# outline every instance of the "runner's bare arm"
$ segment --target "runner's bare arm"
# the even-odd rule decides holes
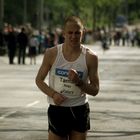
[[[84,85],[80,88],[83,89],[84,89],[86,93],[90,95],[95,96],[98,94],[99,90],[99,82],[98,67],[98,58],[96,54],[92,52],[89,51],[89,53],[87,57],[88,72],[89,74],[89,84],[82,84]]]
[[[54,57],[54,54],[53,49],[47,49],[44,55],[43,61],[37,74],[36,79],[36,84],[41,91],[47,95],[51,97],[53,97],[54,91],[54,90],[49,87],[47,83],[44,82],[45,79],[48,74],[48,73],[51,68],[52,64],[54,60],[53,61]]]
[[[47,51],[45,53],[42,64],[40,68],[36,77],[36,83],[39,89],[44,93],[52,98],[53,98],[54,103],[57,105],[59,105],[64,102],[67,98],[59,93],[55,91],[55,90],[50,87],[49,86],[46,82],[45,84],[45,81],[44,81],[46,77],[48,74],[49,70],[50,70],[52,65],[54,62],[56,56],[57,50],[56,52],[56,47],[49,49],[47,49]]]
[[[87,63],[88,69],[89,83],[86,83],[79,78],[77,73],[76,71],[72,69],[69,72],[69,76],[68,74],[69,79],[73,81],[81,90],[90,95],[95,96],[98,94],[99,90],[99,83],[98,68],[98,59],[97,55],[96,55],[92,52],[89,50],[88,49],[87,56]]]

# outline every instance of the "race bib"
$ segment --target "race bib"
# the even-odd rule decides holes
[[[68,70],[60,69],[57,68],[55,71],[54,86],[55,90],[60,93],[69,98],[75,98],[81,96],[82,92],[81,92],[80,88],[77,87],[72,81],[68,79]],[[78,72],[79,77],[82,78],[83,74],[82,72]]]

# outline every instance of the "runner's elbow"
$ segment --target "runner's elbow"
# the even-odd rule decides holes
[[[92,93],[93,96],[96,96],[99,92],[99,87],[95,87],[97,88],[95,89],[94,90]]]
[[[41,79],[37,77],[36,76],[35,81],[36,85],[39,86],[41,82]]]

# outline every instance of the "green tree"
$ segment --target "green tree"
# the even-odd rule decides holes
[[[115,20],[118,15],[125,15],[128,19],[129,23],[134,23],[139,21],[140,17],[140,8],[139,10],[140,5],[140,1],[138,0],[108,0],[44,0],[43,11],[43,22],[44,20],[43,26],[46,26],[51,28],[62,25],[65,17],[69,15],[77,15],[81,17],[85,23],[86,27],[92,29],[94,29],[99,26],[99,27],[106,26],[114,26]],[[24,10],[24,0],[6,0],[4,1],[5,5],[4,3],[5,14],[4,21],[12,24],[15,25],[23,24]],[[27,16],[26,20],[31,23],[33,27],[38,27],[39,20],[39,16],[40,0],[26,0],[27,1],[27,6],[26,4],[27,12]]]

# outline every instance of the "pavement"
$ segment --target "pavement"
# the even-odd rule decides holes
[[[111,46],[110,49],[104,52],[98,43],[93,45],[86,45],[98,54],[99,62],[99,70],[100,86],[100,90],[99,94],[95,97],[89,96],[91,124],[91,128],[87,135],[87,140],[140,140],[140,84],[140,48],[134,47]],[[43,58],[43,55],[37,55],[37,65],[30,65],[30,61],[28,57],[26,59],[26,65],[17,65],[17,58],[15,58],[15,65],[9,65],[7,56],[0,56],[0,140],[47,140],[47,114],[46,114],[48,105],[47,102],[46,97],[36,86],[34,80]],[[46,78],[46,82],[49,80]]]

